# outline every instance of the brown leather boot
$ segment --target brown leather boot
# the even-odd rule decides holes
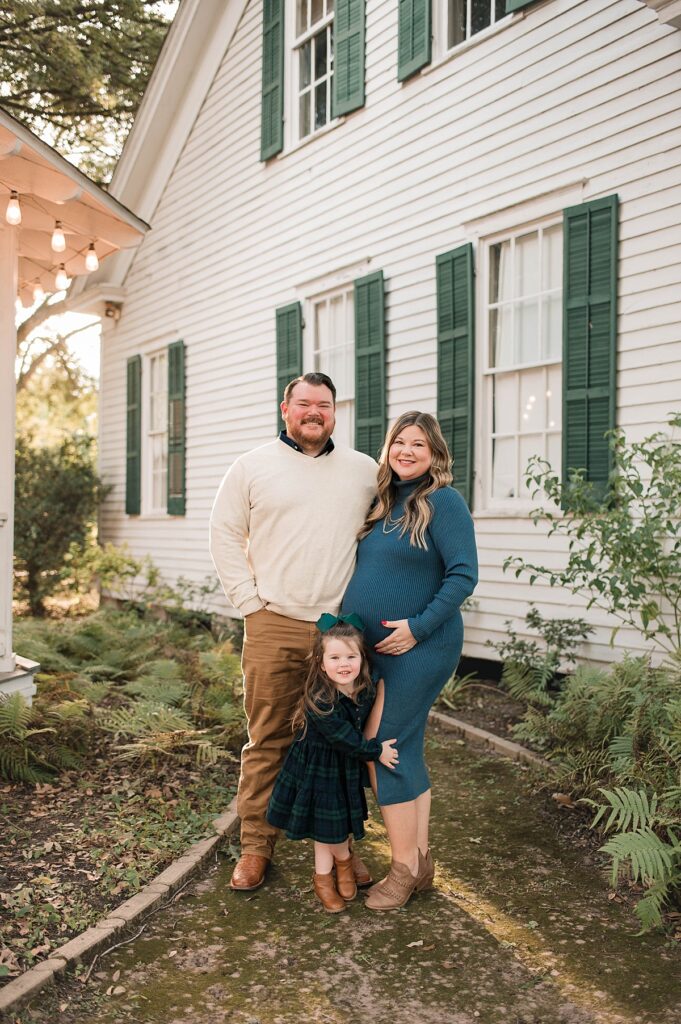
[[[270,860],[262,855],[243,853],[236,865],[229,886],[234,890],[249,891],[259,888],[264,882],[267,868]]]
[[[434,865],[430,849],[426,853],[425,858],[419,849],[419,866],[415,891],[422,892],[429,890],[433,887],[434,871]]]
[[[372,886],[366,904],[369,909],[380,911],[398,909],[405,905],[415,890],[418,877],[413,876],[407,866],[393,860],[388,875],[382,881]]]
[[[348,856],[348,858],[343,860],[339,859],[334,856],[334,862],[336,878],[336,885],[339,895],[346,901],[351,901],[355,899],[357,895],[357,886],[353,869],[352,856]]]
[[[327,874],[322,874],[314,873],[313,879],[314,892],[324,908],[324,910],[330,913],[338,913],[346,909],[346,905],[345,901],[337,891],[332,871]]]
[[[373,884],[373,879],[369,870],[357,853],[356,853],[350,848],[352,867],[356,884],[358,888],[365,888]]]

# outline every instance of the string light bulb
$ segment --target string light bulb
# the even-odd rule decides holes
[[[17,226],[21,223],[22,217],[17,191],[11,190],[10,196],[5,215],[7,223],[13,226]]]
[[[43,288],[39,281],[36,281],[33,290],[33,299],[35,303],[41,303],[45,297],[45,293]]]
[[[92,241],[89,246],[85,259],[86,270],[90,273],[96,271],[99,267],[99,260]]]
[[[61,221],[57,220],[56,222],[51,241],[51,247],[54,252],[63,252],[66,248],[66,242]]]
[[[61,291],[66,289],[70,283],[70,279],[66,273],[64,264],[62,262],[55,277],[55,284],[58,290]]]

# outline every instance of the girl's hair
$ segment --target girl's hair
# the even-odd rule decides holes
[[[453,479],[451,468],[452,460],[447,444],[437,421],[431,414],[411,411],[401,415],[388,431],[380,457],[377,484],[377,497],[358,535],[359,540],[370,533],[376,522],[390,518],[397,496],[393,473],[388,458],[390,448],[398,436],[406,427],[417,426],[424,432],[432,453],[432,462],[426,478],[406,499],[402,515],[394,522],[395,528],[400,527],[400,538],[409,532],[411,545],[427,549],[425,534],[434,512],[429,497],[434,491],[451,483]]]
[[[323,633],[317,632],[312,650],[307,659],[308,669],[303,692],[292,719],[292,727],[295,732],[302,727],[304,737],[307,728],[306,711],[316,716],[329,714],[338,694],[336,686],[328,677],[323,668],[323,661],[325,641],[332,639],[340,639],[356,644],[361,656],[361,665],[360,672],[355,682],[354,697],[365,690],[373,687],[370,671],[370,663],[368,650],[363,634],[351,624],[339,622]]]

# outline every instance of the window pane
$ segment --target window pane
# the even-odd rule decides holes
[[[489,301],[493,303],[510,299],[512,295],[512,284],[510,262],[510,241],[506,241],[490,246],[490,294]]]
[[[448,47],[452,47],[457,45],[464,41],[466,37],[466,0],[449,0],[448,9]]]
[[[549,429],[560,429],[562,417],[561,409],[562,403],[562,396],[561,392],[562,380],[561,365],[548,368],[548,387],[546,388],[547,410],[547,425]]]
[[[311,128],[310,109],[312,93],[309,91],[300,96],[299,105],[299,113],[300,135],[301,138],[310,134]]]
[[[490,310],[490,333],[492,349],[491,358],[492,367],[511,367],[514,363],[512,328],[512,306],[504,306],[499,309]]]
[[[311,25],[313,25],[324,16],[324,0],[312,0],[311,5]]]
[[[299,35],[308,28],[308,0],[298,0],[297,5],[296,28],[297,35]]]
[[[515,439],[498,439],[493,441],[493,466],[492,497],[497,498],[504,498],[515,497],[516,484],[515,477],[516,445]]]
[[[547,452],[546,457],[550,464],[553,471],[560,474],[562,467],[562,446],[560,433],[548,436]]]
[[[327,89],[326,80],[315,87],[315,118],[314,125],[315,129],[323,126],[326,122],[326,107]]]
[[[522,364],[536,362],[540,359],[539,336],[538,300],[531,300],[518,303],[515,310],[516,324],[516,362]]]
[[[301,89],[309,86],[311,78],[311,42],[309,41],[299,49],[299,65],[300,87]]]
[[[542,286],[545,290],[562,288],[562,225],[556,225],[543,232],[542,274],[543,278]]]
[[[500,374],[493,377],[494,415],[494,422],[493,429],[494,433],[515,433],[518,428],[517,393],[517,374]]]
[[[542,334],[543,346],[542,359],[560,359],[562,346],[562,302],[561,295],[549,295],[542,302]]]
[[[495,21],[499,21],[505,16],[506,12],[506,0],[495,0]]]
[[[527,371],[520,375],[520,394],[521,412],[520,429],[522,433],[544,429],[546,420],[545,371],[543,370]]]
[[[538,294],[540,289],[539,260],[539,241],[537,232],[516,238],[515,254],[516,284],[516,295],[520,297]]]
[[[531,492],[526,487],[524,481],[528,463],[531,458],[535,456],[544,457],[544,440],[541,434],[534,435],[522,435],[519,439],[520,470],[519,491],[520,495],[527,498],[531,496]]]
[[[333,13],[334,9],[334,0],[327,0],[326,7],[327,14]]]
[[[491,0],[471,0],[472,7],[471,18],[471,36],[484,28],[490,25],[491,19]]]
[[[327,35],[325,30],[314,37],[315,54],[314,69],[315,82],[327,74]]]

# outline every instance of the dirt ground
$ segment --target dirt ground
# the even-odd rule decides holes
[[[292,1024],[301,1020],[324,1024],[571,1024],[681,1024],[681,949],[662,935],[636,937],[636,920],[608,889],[603,863],[538,812],[525,769],[489,754],[480,754],[445,734],[431,733],[427,744],[434,791],[432,846],[437,866],[435,891],[414,897],[405,909],[382,915],[369,912],[360,897],[343,915],[325,915],[311,893],[311,845],[281,840],[266,886],[251,895],[233,893],[227,888],[232,865],[229,849],[174,905],[149,919],[139,937],[96,961],[86,982],[71,978],[15,1018],[21,1022],[97,1024]],[[388,868],[388,850],[379,817],[374,813],[361,853],[378,877]]]

